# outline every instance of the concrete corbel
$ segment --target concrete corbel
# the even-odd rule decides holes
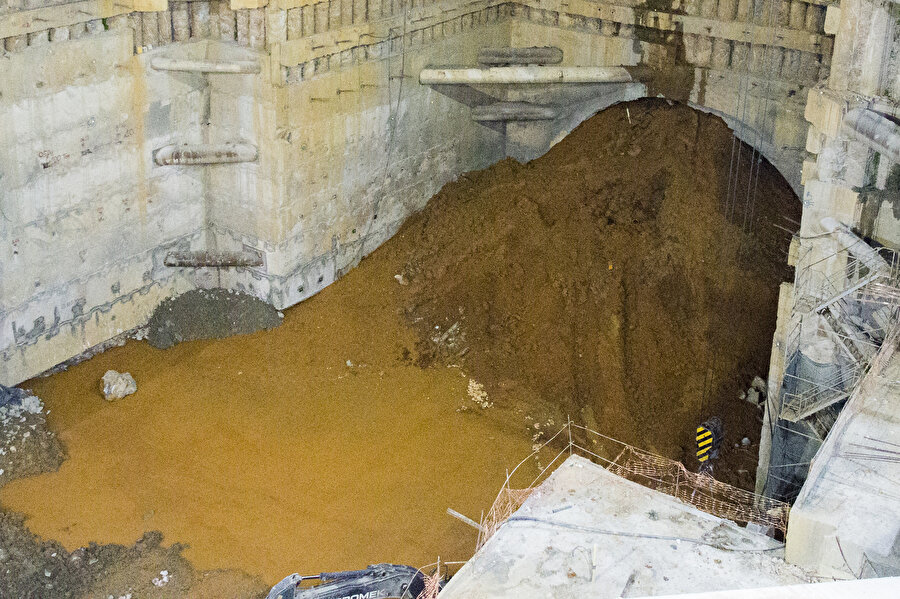
[[[229,0],[229,5],[231,10],[248,9],[253,9],[262,8],[268,5],[268,0]]]
[[[155,12],[168,10],[168,0],[130,0],[134,11],[141,12]]]

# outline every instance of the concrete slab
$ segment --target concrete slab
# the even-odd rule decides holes
[[[582,457],[570,456],[451,580],[441,594],[442,599],[474,598],[565,598],[639,596],[798,584],[810,581],[803,570],[782,561],[783,547],[772,539],[700,511],[676,499],[621,478]]]
[[[790,561],[812,569],[822,576],[845,578],[900,575],[900,400],[900,356],[889,339],[872,369],[849,400],[813,462],[809,476],[791,511],[787,541],[787,556]]]
[[[900,578],[892,577],[887,578],[829,582],[804,585],[798,585],[752,589],[683,594],[677,595],[678,599],[846,599],[854,597],[864,597],[868,599],[895,599],[900,591]],[[657,599],[667,599],[665,596]]]

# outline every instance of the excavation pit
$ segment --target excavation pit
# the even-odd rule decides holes
[[[525,166],[508,160],[450,183],[390,241],[334,285],[289,311],[277,329],[218,340],[188,341],[163,351],[134,340],[67,370],[27,384],[44,402],[67,455],[58,471],[7,483],[0,492],[3,509],[25,514],[28,529],[72,551],[91,542],[130,545],[149,531],[161,531],[164,544],[184,543],[183,555],[198,570],[241,570],[269,585],[291,572],[316,573],[386,561],[419,565],[471,556],[476,532],[445,514],[448,507],[476,518],[490,503],[507,469],[568,417],[624,441],[679,460],[694,470],[692,430],[712,414],[721,417],[726,433],[716,476],[744,488],[753,486],[760,411],[738,396],[768,365],[779,283],[791,276],[784,264],[789,237],[776,225],[798,217],[799,203],[777,171],[762,161],[755,204],[722,201],[728,195],[730,132],[720,119],[662,101],[648,100],[610,108],[587,122],[541,158]],[[97,381],[110,369],[133,374],[138,392],[112,404],[104,401]],[[754,154],[742,145],[734,184],[744,191]]]

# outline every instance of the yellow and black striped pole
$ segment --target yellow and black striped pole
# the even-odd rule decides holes
[[[718,456],[718,451],[723,438],[723,428],[721,420],[717,417],[713,416],[708,419],[696,428],[696,442],[697,448],[696,455],[702,469],[706,469],[711,467],[710,459],[716,459]]]
[[[713,447],[714,436],[712,431],[703,426],[698,426],[696,430],[697,432],[696,436],[697,450],[696,454],[699,462],[706,462],[710,456],[710,452]]]

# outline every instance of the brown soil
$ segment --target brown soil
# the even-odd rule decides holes
[[[784,180],[767,162],[761,168],[751,236],[741,234],[750,150],[742,147],[738,202],[728,220],[723,215],[732,145],[731,133],[721,119],[659,100],[644,100],[611,108],[586,122],[543,157],[525,165],[508,160],[483,171],[468,174],[443,189],[373,260],[392,261],[403,278],[408,314],[438,357],[454,360],[465,350],[464,362],[500,404],[541,406],[560,421],[567,415],[622,440],[696,465],[693,455],[694,427],[713,414],[724,419],[727,449],[746,436],[755,442],[759,435],[758,409],[737,399],[755,374],[767,373],[779,283],[791,276],[784,262],[789,236],[771,224],[789,224],[782,216],[798,220],[800,204]],[[729,482],[752,488],[755,450],[725,451],[716,475]],[[450,347],[432,327],[456,325]]]
[[[751,487],[759,427],[757,409],[737,397],[754,375],[766,373],[780,281],[789,276],[784,264],[787,235],[770,225],[798,215],[799,203],[773,168],[763,164],[752,236],[741,236],[742,208],[728,221],[721,212],[733,139],[720,119],[652,99],[612,108],[586,122],[544,157],[524,166],[509,160],[450,184],[391,241],[333,286],[286,313],[282,327],[221,340],[185,342],[163,351],[134,341],[30,384],[49,409],[48,424],[67,450],[59,471],[3,483],[0,537],[7,594],[45,596],[250,596],[292,572],[310,573],[355,568],[382,561],[414,564],[469,557],[475,532],[445,514],[448,506],[475,517],[490,505],[505,471],[528,453],[533,434],[558,427],[569,416],[614,437],[684,460],[693,468],[693,428],[706,417],[719,414],[726,426],[726,449],[716,468],[717,478]],[[137,393],[114,403],[103,400],[99,380],[107,368],[134,374]],[[53,570],[82,550],[112,557],[98,570]],[[472,402],[469,377],[486,385],[487,400]],[[165,588],[149,584],[164,568],[175,574]],[[29,531],[59,543],[33,538],[11,512],[24,513]],[[730,449],[744,435],[755,441],[750,448]],[[90,541],[123,546],[90,548]],[[251,576],[212,570],[243,569]]]
[[[435,561],[468,559],[475,545],[477,531],[446,515],[448,506],[475,518],[492,503],[508,469],[530,452],[530,441],[520,427],[500,429],[467,396],[468,375],[459,368],[421,368],[415,365],[417,332],[404,324],[401,292],[389,263],[373,263],[353,271],[315,297],[286,312],[283,324],[276,329],[222,339],[184,342],[162,351],[134,340],[48,377],[27,382],[49,410],[48,422],[66,448],[66,457],[57,471],[12,481],[0,488],[1,508],[25,515],[27,528],[44,540],[54,539],[69,553],[93,543],[129,546],[149,531],[161,531],[164,545],[184,544],[183,555],[197,571],[240,569],[270,586],[293,571],[307,574],[357,568],[384,561],[421,566]],[[99,380],[108,369],[132,373],[139,389],[131,396],[112,402],[104,400]],[[152,569],[127,569],[108,587],[115,598],[150,582]],[[196,596],[194,588],[180,596],[166,586],[133,597]],[[23,585],[32,580],[28,566],[12,559],[9,567],[23,573]],[[224,597],[252,596],[234,591]],[[170,561],[157,564],[171,572]]]
[[[156,599],[191,597],[197,599],[220,599],[224,597],[263,597],[267,588],[260,580],[236,571],[197,572],[181,554],[183,547],[176,545],[165,547],[161,545],[162,537],[159,533],[148,533],[131,546],[91,544],[70,552],[57,542],[40,540],[27,530],[20,516],[0,511],[0,597],[62,599],[66,598],[105,599],[152,597]]]

